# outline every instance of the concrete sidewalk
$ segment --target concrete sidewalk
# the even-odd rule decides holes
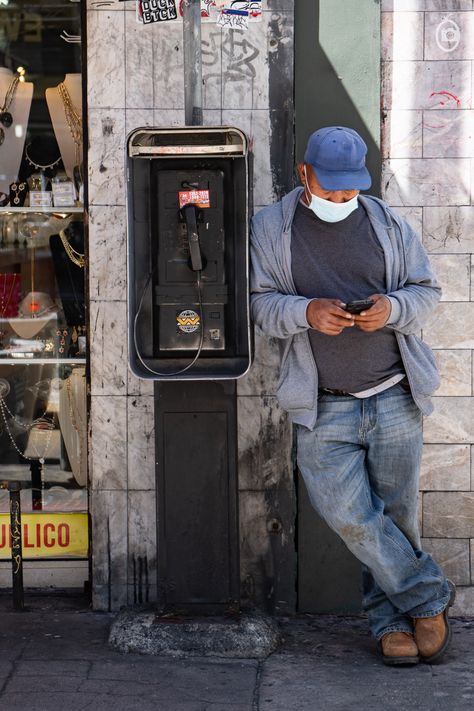
[[[377,657],[374,641],[369,637],[364,619],[327,616],[302,616],[280,619],[284,641],[279,650],[263,661],[198,658],[178,659],[121,654],[108,648],[107,639],[113,615],[90,612],[80,601],[69,598],[27,597],[28,610],[21,614],[11,611],[11,598],[0,596],[0,709],[12,711],[179,711],[381,711],[471,711],[474,707],[474,619],[452,619],[453,642],[442,663],[432,666],[423,664],[410,668],[385,667]]]

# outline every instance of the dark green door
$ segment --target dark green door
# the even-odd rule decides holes
[[[320,126],[343,125],[357,129],[369,147],[368,166],[374,181],[370,193],[379,195],[381,166],[380,145],[380,0],[299,0],[295,4],[295,73],[296,153],[298,161],[302,159],[308,136]],[[298,608],[300,612],[353,612],[360,610],[360,565],[338,538],[315,513],[309,502],[301,476],[298,491]]]

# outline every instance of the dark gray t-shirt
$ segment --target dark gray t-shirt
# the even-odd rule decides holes
[[[385,262],[382,248],[372,228],[365,210],[361,205],[346,219],[336,223],[328,223],[321,220],[307,207],[299,203],[296,210],[292,228],[291,254],[292,258],[292,273],[298,294],[311,298],[334,298],[346,302],[365,298],[375,293],[386,293]],[[320,386],[352,392],[359,392],[378,385],[391,377],[404,371],[395,335],[391,328],[383,328],[372,333],[365,333],[355,326],[347,328],[338,336],[329,336],[310,328],[309,336],[318,371]]]

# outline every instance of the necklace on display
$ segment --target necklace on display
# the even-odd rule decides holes
[[[19,286],[19,282],[17,278],[21,276],[16,273],[6,273],[4,274],[0,274],[0,282],[3,277],[3,290],[0,296],[0,318],[2,321],[5,319],[6,315],[9,310],[12,298],[17,286]],[[0,344],[3,345],[3,338],[6,333],[1,326],[0,328]],[[8,287],[8,283],[10,280],[10,289],[7,297]]]
[[[63,104],[67,123],[73,140],[75,145],[75,159],[76,165],[80,165],[80,150],[82,143],[82,133],[83,131],[82,118],[74,107],[69,93],[65,84],[63,82],[58,85],[59,94]]]
[[[0,318],[4,318],[7,311],[10,305],[11,299],[18,283],[17,279],[20,275],[16,273],[6,273],[4,274],[0,274],[0,282],[3,276],[3,290],[0,296]],[[8,284],[10,280],[10,288],[9,293],[7,298]]]
[[[2,145],[5,139],[5,133],[3,129],[11,127],[13,120],[13,116],[9,110],[13,101],[19,82],[24,80],[25,69],[19,67],[18,74],[13,77],[7,90],[3,104],[0,108],[0,123],[3,125],[0,128],[0,145]]]
[[[86,263],[85,255],[80,253],[73,248],[69,242],[66,235],[64,230],[60,230],[59,235],[67,255],[72,262],[79,267],[84,268]]]
[[[42,165],[33,161],[29,154],[27,150],[31,148],[31,144],[28,144],[25,149],[25,159],[29,165],[37,170],[44,171],[48,170],[53,169],[59,164],[61,160],[61,155],[55,161],[51,163],[46,165]]]
[[[37,431],[47,430],[43,451],[39,452],[33,442],[33,446],[38,456],[34,457],[30,457],[20,450],[15,440],[8,424],[7,413],[17,422],[20,422],[10,411],[4,399],[0,395],[0,412],[6,431],[13,446],[17,453],[24,459],[30,461],[34,461],[38,460],[43,465],[45,461],[47,452],[50,445],[52,434],[55,429],[54,422],[45,418],[38,418],[32,421],[31,425],[21,425],[29,434],[38,423],[42,426]]]

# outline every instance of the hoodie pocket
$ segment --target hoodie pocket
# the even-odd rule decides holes
[[[407,373],[418,394],[422,396],[430,396],[440,386],[440,379],[435,356],[430,346],[417,335],[412,334],[401,339],[400,347],[401,351],[403,350],[402,356],[406,366]]]
[[[307,334],[303,333],[294,336],[290,347],[284,351],[281,363],[277,392],[277,397],[284,410],[310,409],[314,406],[316,381],[315,374],[315,366]]]

